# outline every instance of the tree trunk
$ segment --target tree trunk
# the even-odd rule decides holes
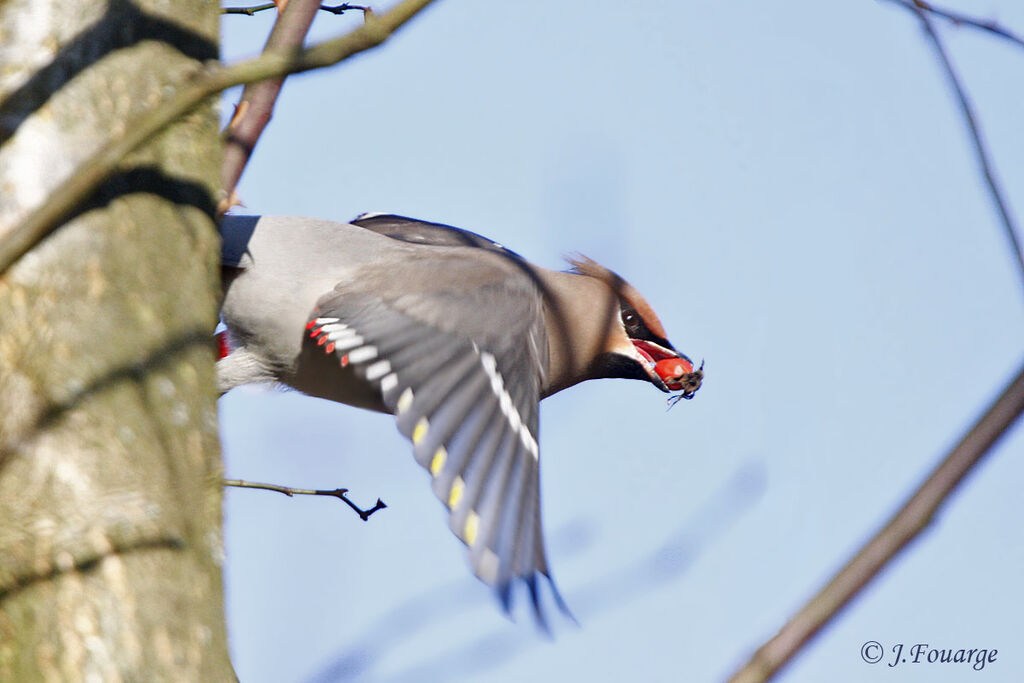
[[[221,576],[221,474],[215,408],[212,334],[217,318],[218,243],[213,216],[219,166],[217,123],[213,107],[207,104],[136,152],[115,175],[55,233],[0,276],[0,680],[223,681],[235,678],[227,654]],[[0,0],[0,238],[106,139],[217,53],[219,5],[199,0]]]

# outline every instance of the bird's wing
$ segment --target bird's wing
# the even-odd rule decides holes
[[[527,584],[539,619],[538,574],[550,580],[540,522],[538,428],[539,392],[548,352],[540,298],[530,278],[514,268],[496,268],[490,255],[467,270],[465,256],[410,261],[384,277],[373,271],[321,298],[308,324],[305,344],[314,346],[380,389],[384,405],[396,416],[398,428],[412,442],[416,461],[431,473],[434,491],[449,510],[451,530],[467,545],[474,574],[496,589],[507,611],[515,578]]]

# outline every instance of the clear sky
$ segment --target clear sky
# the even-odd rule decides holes
[[[715,681],[724,678],[767,638],[885,521],[1024,362],[1024,296],[953,98],[914,17],[883,2],[557,2],[533,4],[441,0],[382,49],[335,68],[291,79],[239,189],[249,212],[349,219],[364,211],[389,211],[469,228],[507,245],[540,265],[558,268],[563,254],[580,251],[622,273],[651,301],[679,350],[706,362],[706,381],[695,399],[666,412],[663,394],[643,383],[615,379],[585,383],[544,401],[541,416],[543,514],[553,575],[582,626],[554,619],[555,641],[538,636],[524,608],[508,621],[487,589],[472,577],[441,506],[390,418],[273,389],[237,389],[220,402],[228,475],[303,487],[347,487],[366,506],[381,496],[390,506],[363,523],[339,502],[229,489],[226,503],[228,616],[234,662],[242,681]],[[930,528],[780,676],[787,682],[1024,680],[1024,498],[1024,430],[1018,425],[953,497]],[[967,29],[940,26],[974,102],[1012,207],[1024,222],[1024,51]],[[982,673],[954,664],[886,665],[896,644],[999,650]],[[224,17],[224,53],[231,59],[259,51],[273,17]],[[1024,31],[1024,4],[1016,0],[949,0],[949,4]],[[359,19],[321,14],[313,37],[336,36]],[[881,665],[862,662],[861,647],[873,639],[887,650]]]

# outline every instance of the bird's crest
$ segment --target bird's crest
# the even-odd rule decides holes
[[[653,309],[643,296],[630,284],[623,278],[613,271],[585,256],[578,254],[566,258],[572,267],[571,272],[593,277],[606,283],[623,299],[632,306],[641,317],[649,330],[660,337],[667,338],[667,333]]]

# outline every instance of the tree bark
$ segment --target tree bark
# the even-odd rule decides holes
[[[138,151],[51,235],[0,277],[0,680],[233,680],[227,649],[221,578],[221,471],[216,420],[212,335],[217,318],[218,240],[213,219],[220,158],[215,111],[209,103],[175,124]],[[219,5],[198,0],[0,0],[0,239],[124,123],[189,77],[203,60],[217,58]]]

